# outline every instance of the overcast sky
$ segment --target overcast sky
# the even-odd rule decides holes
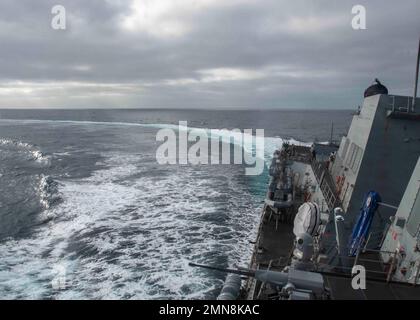
[[[415,65],[420,28],[420,0],[335,1],[221,0],[0,0],[0,108],[20,107],[93,108],[101,107],[126,108],[279,108],[353,108],[361,103],[363,91],[377,76],[386,85],[391,93],[409,95],[413,93]],[[367,30],[352,30],[352,7],[357,4],[365,5],[367,12]],[[59,3],[66,8],[67,30],[53,30],[51,8]]]

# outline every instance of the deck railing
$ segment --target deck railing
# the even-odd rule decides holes
[[[401,112],[407,112],[414,111],[414,101],[413,97],[403,97],[406,98],[406,103],[403,104],[401,103],[402,97],[397,97],[393,95],[389,95],[390,99],[390,104],[392,112],[398,111]],[[397,104],[396,97],[398,101],[399,100]]]
[[[355,257],[344,254],[340,254],[334,255],[336,258],[341,260],[340,266],[335,265],[335,270],[340,270],[340,273],[346,273],[351,274],[353,267],[357,265],[361,265],[365,267],[368,278],[379,278],[386,282],[394,281],[392,278],[396,270],[396,265],[402,258],[401,254],[395,250],[394,252],[375,249],[368,249],[364,246],[360,246],[357,251]],[[316,263],[315,268],[316,271],[322,271],[331,268],[333,265],[328,262],[320,262],[315,259]],[[381,257],[382,254],[387,254],[390,258],[388,262],[384,262]],[[337,250],[335,246],[330,247]]]

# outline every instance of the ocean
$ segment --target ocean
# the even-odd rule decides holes
[[[331,123],[335,123],[333,138],[337,141],[346,133],[351,121],[351,111],[300,110],[266,111],[142,110],[5,110],[0,110],[0,299],[214,299],[221,289],[225,275],[214,271],[191,268],[187,262],[193,262],[221,266],[247,266],[249,261],[268,181],[267,169],[259,176],[244,175],[245,166],[232,164],[206,165],[159,165],[155,153],[161,142],[155,141],[158,129],[176,127],[179,121],[187,121],[190,128],[229,129],[265,129],[265,160],[269,161],[273,151],[287,139],[307,143],[330,140]]]

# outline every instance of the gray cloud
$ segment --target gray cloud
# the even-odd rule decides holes
[[[132,1],[66,0],[61,1],[67,12],[67,30],[57,31],[50,27],[52,6],[58,1],[2,0],[0,7],[0,107],[156,107],[209,108],[232,107],[263,108],[351,108],[360,103],[363,90],[376,77],[380,78],[394,94],[412,94],[417,44],[420,33],[420,2],[416,0],[398,1],[346,1],[212,0],[136,0]],[[367,30],[356,31],[351,28],[351,7],[356,4],[364,4],[367,10]]]

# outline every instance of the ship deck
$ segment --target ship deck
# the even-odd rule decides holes
[[[345,278],[337,276],[328,275],[324,275],[324,279],[328,288],[330,288],[331,295],[331,299],[338,300],[416,300],[420,299],[420,286],[415,286],[408,284],[404,284],[390,283],[372,280],[366,280],[366,290],[356,290],[351,287],[351,278]]]
[[[330,289],[330,298],[336,300],[415,300],[420,299],[420,286],[415,286],[409,284],[390,282],[386,282],[386,267],[373,262],[367,263],[362,261],[365,259],[369,261],[379,260],[379,256],[369,253],[361,254],[359,264],[364,264],[367,270],[366,290],[354,290],[351,285],[352,280],[348,274],[338,273],[327,273],[322,272],[325,282],[326,287]],[[292,252],[294,237],[291,224],[287,222],[283,222],[279,223],[276,231],[276,224],[274,220],[268,221],[269,213],[266,213],[263,218],[257,252],[255,253],[254,268],[267,269],[281,271],[285,266],[289,265]],[[253,286],[253,292],[247,299],[268,299],[272,293],[272,290],[258,281],[254,281]]]
[[[258,233],[258,238],[251,263],[252,267],[270,267],[271,269],[282,268],[287,264],[289,258],[291,257],[294,239],[293,228],[293,219],[298,207],[304,202],[303,195],[295,192],[293,206],[288,211],[286,215],[280,215],[272,210],[268,205],[264,206]],[[293,150],[288,159],[294,161],[314,166],[315,165],[319,168],[325,168],[322,162],[314,162],[309,147],[303,146],[294,146]],[[324,169],[317,173],[323,176]],[[320,154],[322,160],[322,154],[318,149],[317,153]]]
[[[351,285],[350,270],[344,273],[333,268],[329,269],[328,273],[318,269],[313,271],[322,273],[325,281],[325,285],[330,289],[330,298],[340,300],[388,300],[411,299],[420,299],[420,286],[391,282],[386,282],[387,266],[380,261],[379,254],[366,252],[360,254],[358,264],[364,265],[367,271],[366,290],[354,290]],[[265,205],[263,209],[256,243],[250,267],[254,269],[267,269],[279,271],[290,264],[295,237],[293,233],[293,219],[298,207],[304,202],[303,197],[296,195],[293,206],[286,215],[276,215],[269,206]],[[291,160],[311,165],[319,184],[323,181],[333,191],[334,186],[331,178],[328,174],[328,170],[324,170],[325,166],[322,161],[314,162],[307,147],[296,147]],[[255,280],[247,282],[247,299],[269,299],[273,292],[271,287]],[[332,199],[331,205],[337,205],[336,199]],[[351,260],[350,265],[355,261]]]

